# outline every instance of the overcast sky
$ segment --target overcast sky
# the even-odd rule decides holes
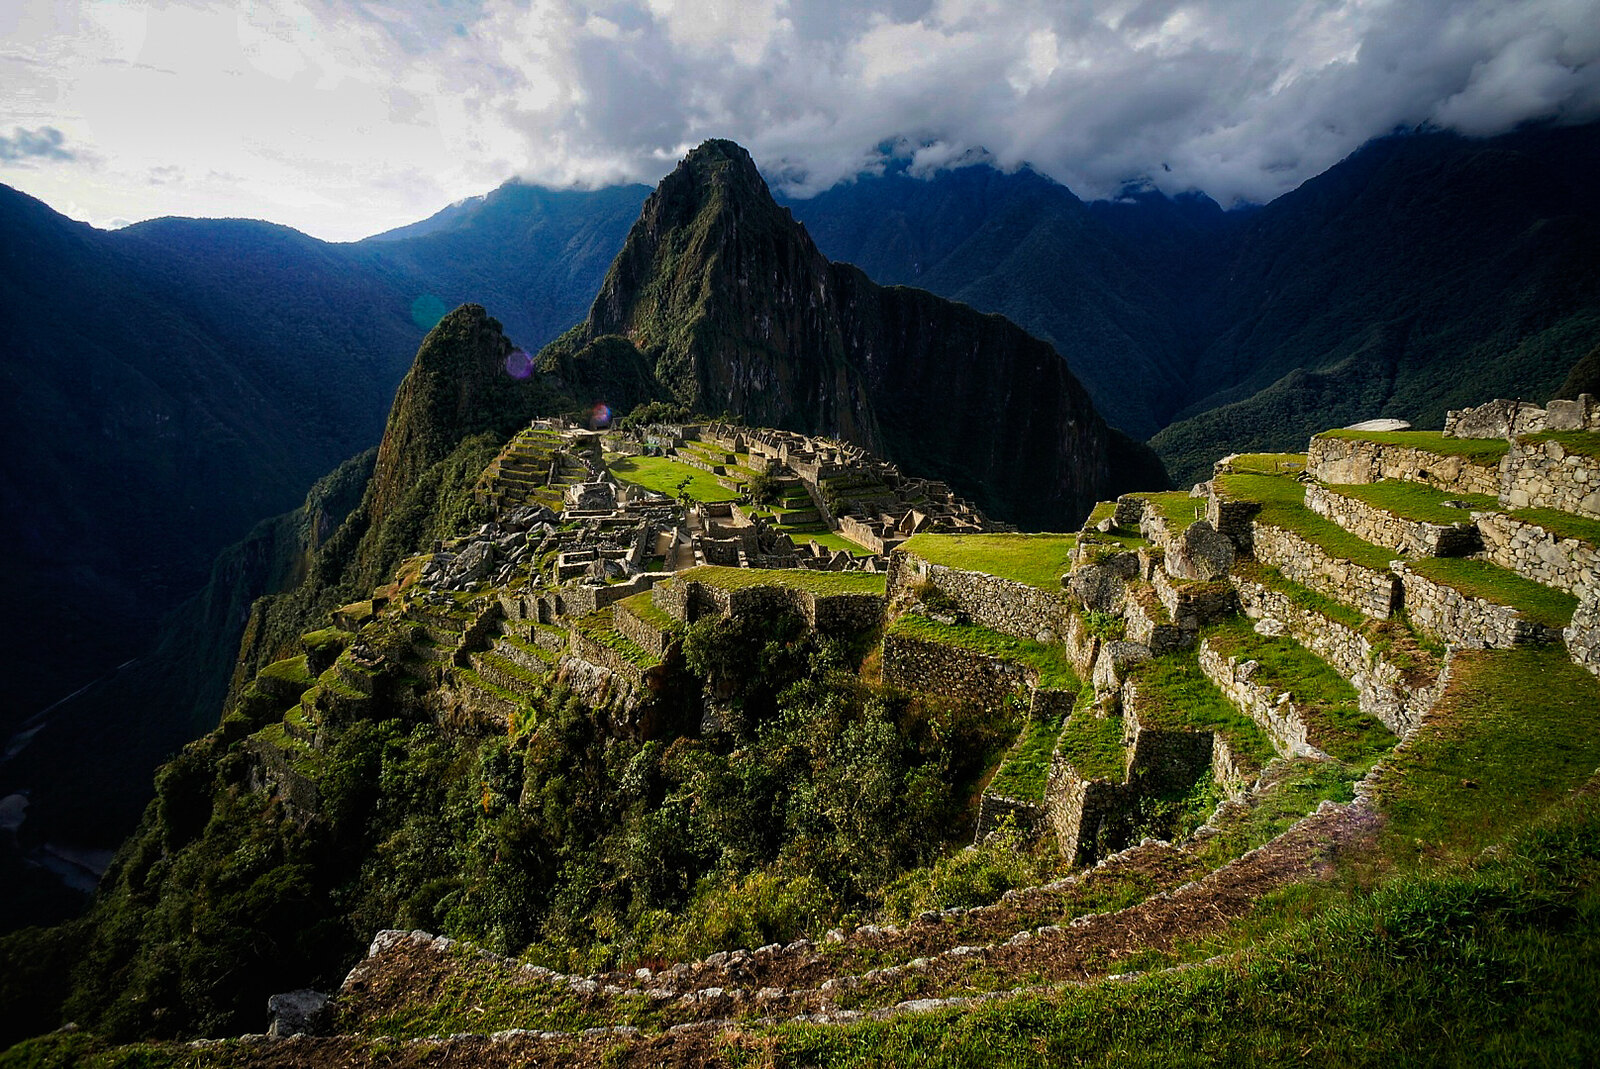
[[[690,146],[715,135],[745,143],[769,178],[804,196],[879,165],[887,141],[928,170],[985,153],[1001,167],[1026,162],[1091,199],[1144,179],[1171,193],[1199,188],[1224,203],[1268,200],[1328,167],[1373,136],[1426,122],[1484,136],[1529,119],[1600,119],[1600,0],[1133,0],[1080,2],[681,0],[579,4],[568,0],[171,0],[0,0],[0,180],[101,227],[165,214],[266,217],[327,239],[352,239],[417,219],[515,176],[554,186],[657,181]]]

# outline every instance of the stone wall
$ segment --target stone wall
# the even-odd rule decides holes
[[[1144,645],[1156,656],[1193,647],[1197,631],[1178,627],[1172,619],[1158,592],[1152,584],[1140,582],[1129,585],[1125,591],[1124,612],[1127,640]]]
[[[1351,497],[1345,496],[1318,484],[1311,484],[1306,487],[1305,503],[1308,508],[1369,543],[1407,553],[1413,556],[1465,556],[1476,552],[1483,546],[1480,534],[1469,513],[1463,509],[1461,523],[1445,525],[1405,519]]]
[[[1500,467],[1475,464],[1463,457],[1442,455],[1409,447],[1357,439],[1318,436],[1311,439],[1306,471],[1318,481],[1333,484],[1370,483],[1388,479],[1422,482],[1448,492],[1498,495],[1501,488]]]
[[[1010,817],[1015,828],[1024,842],[1032,839],[1045,815],[1045,808],[1042,804],[1006,797],[986,790],[981,796],[974,843],[979,844],[1001,827],[1006,818]]]
[[[1568,628],[1562,633],[1573,660],[1595,674],[1600,675],[1600,594],[1592,591],[1580,603]]]
[[[1045,814],[1056,834],[1059,850],[1076,865],[1091,864],[1102,854],[1118,847],[1127,841],[1136,802],[1126,784],[1100,779],[1086,779],[1078,775],[1069,763],[1057,755],[1052,764],[1046,789]]]
[[[1416,573],[1403,562],[1396,561],[1391,566],[1403,582],[1406,613],[1413,624],[1449,644],[1471,648],[1509,648],[1516,645],[1560,640],[1561,633],[1526,620],[1515,609],[1468,595]]]
[[[1443,674],[1433,680],[1408,680],[1406,674],[1382,656],[1364,634],[1317,612],[1294,604],[1286,595],[1237,575],[1233,578],[1243,611],[1253,619],[1272,619],[1282,622],[1295,640],[1322,659],[1357,689],[1361,711],[1376,717],[1401,738],[1414,730],[1442,692],[1446,680]]]
[[[861,593],[817,594],[777,584],[748,586],[729,589],[681,576],[669,583],[660,583],[652,588],[652,602],[675,621],[692,623],[705,616],[726,616],[791,612],[800,616],[809,626],[822,631],[853,632],[870,628],[882,619],[885,599],[880,595]]]
[[[1539,526],[1502,513],[1480,513],[1475,515],[1483,544],[1480,557],[1542,584],[1569,592],[1581,598],[1587,591],[1600,591],[1600,550],[1580,540],[1560,537]]]
[[[1398,580],[1395,575],[1376,571],[1331,555],[1320,547],[1289,531],[1258,522],[1254,524],[1253,539],[1256,557],[1262,564],[1277,568],[1290,580],[1352,607],[1370,617],[1384,619],[1391,615],[1400,600]]]
[[[1253,543],[1253,521],[1261,507],[1260,502],[1223,500],[1216,495],[1213,483],[1207,497],[1206,518],[1213,528],[1226,537],[1241,551],[1250,553]]]
[[[1568,451],[1557,441],[1513,441],[1503,465],[1506,479],[1502,503],[1513,509],[1529,507],[1550,508],[1593,518],[1600,518],[1600,459]]]
[[[1532,403],[1503,399],[1496,399],[1472,408],[1447,411],[1442,434],[1448,437],[1484,439],[1506,439],[1518,434],[1536,433],[1546,429],[1547,412]]]
[[[621,607],[615,611],[614,624],[617,631],[660,660],[665,660],[669,649],[677,640],[675,631],[645,620]]]
[[[1240,662],[1236,658],[1221,654],[1206,641],[1202,640],[1199,651],[1199,664],[1202,671],[1236,707],[1254,720],[1270,737],[1279,753],[1284,755],[1305,754],[1320,757],[1326,756],[1309,743],[1307,725],[1288,693],[1276,691],[1253,681],[1256,665],[1251,661]]]
[[[905,689],[923,691],[959,700],[986,709],[997,709],[1011,695],[1032,682],[1029,670],[1014,663],[940,643],[929,642],[892,633],[885,636],[883,647],[883,680],[888,685]]]
[[[1209,623],[1233,613],[1237,606],[1235,591],[1226,580],[1208,581],[1191,581],[1172,578],[1162,569],[1156,568],[1148,572],[1152,586],[1173,625],[1185,631],[1195,631]]]
[[[907,552],[902,548],[891,554],[888,577],[888,593],[891,603],[903,603],[917,583],[928,582],[955,601],[975,624],[1016,637],[1052,642],[1067,634],[1072,611],[1064,592],[1048,591],[1022,583],[985,574],[934,564]]]

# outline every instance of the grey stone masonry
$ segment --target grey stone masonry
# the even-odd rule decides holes
[[[1560,641],[1560,632],[1525,619],[1516,609],[1469,595],[1419,574],[1402,562],[1396,561],[1391,566],[1402,582],[1405,594],[1405,608],[1411,623],[1449,644],[1471,648],[1504,648],[1531,643]]]
[[[930,642],[890,632],[883,641],[883,681],[889,686],[935,694],[956,699],[984,709],[996,709],[1011,695],[1031,682],[1029,670],[1013,662],[937,642]]]
[[[1600,675],[1600,595],[1592,590],[1580,603],[1568,628],[1562,633],[1573,660],[1595,674]]]
[[[1045,815],[1045,808],[1043,804],[1007,797],[986,790],[981,796],[974,843],[979,845],[992,834],[1001,829],[1008,817],[1021,839],[1026,840],[1032,839],[1041,820]]]
[[[954,600],[975,624],[1016,637],[1053,643],[1068,631],[1071,608],[1065,590],[1044,590],[1027,584],[982,573],[932,563],[898,548],[891,556],[887,584],[888,600],[893,604],[901,603],[917,583],[929,583]]]
[[[1377,619],[1384,619],[1391,615],[1399,600],[1399,580],[1395,575],[1377,571],[1331,555],[1320,547],[1293,533],[1257,521],[1253,537],[1256,558],[1261,563],[1278,569],[1289,579]]]
[[[1408,679],[1406,673],[1386,658],[1366,635],[1318,612],[1295,604],[1287,595],[1236,574],[1233,580],[1244,612],[1253,619],[1279,620],[1294,639],[1321,658],[1358,690],[1360,710],[1377,718],[1397,735],[1404,737],[1416,728],[1442,692],[1446,677]]]
[[[1486,439],[1509,438],[1515,435],[1536,433],[1546,429],[1547,411],[1531,403],[1504,399],[1496,399],[1475,407],[1447,412],[1443,432],[1446,437]]]
[[[1090,864],[1099,856],[1118,847],[1127,840],[1133,812],[1137,801],[1127,784],[1100,779],[1086,779],[1058,754],[1052,763],[1046,790],[1045,812],[1055,833],[1060,851],[1076,865]]]
[[[1406,519],[1319,484],[1311,484],[1306,487],[1305,502],[1307,507],[1365,541],[1413,556],[1464,556],[1477,552],[1482,546],[1482,539],[1470,513],[1463,511],[1461,523],[1446,525]]]
[[[1226,537],[1242,552],[1251,552],[1253,543],[1253,521],[1261,506],[1259,502],[1247,501],[1232,501],[1219,498],[1215,492],[1213,483],[1209,486],[1206,508],[1206,521],[1220,533]]]
[[[1557,441],[1513,441],[1502,466],[1505,473],[1505,489],[1501,497],[1501,503],[1513,509],[1531,507],[1550,508],[1593,518],[1600,518],[1600,458],[1569,451]]]
[[[1480,557],[1542,584],[1569,592],[1581,598],[1587,592],[1600,591],[1600,549],[1582,540],[1561,537],[1536,524],[1521,520],[1503,513],[1476,513],[1475,517],[1483,542]]]
[[[1197,631],[1207,624],[1235,612],[1237,606],[1235,592],[1226,580],[1209,581],[1190,581],[1169,576],[1163,569],[1153,569],[1150,573],[1150,581],[1172,624],[1185,631]]]
[[[1253,681],[1259,666],[1253,661],[1242,661],[1220,653],[1203,639],[1199,651],[1199,664],[1202,671],[1234,705],[1253,719],[1267,734],[1281,755],[1309,755],[1320,759],[1328,756],[1309,743],[1307,723],[1289,693],[1274,690]]]
[[[1449,492],[1497,495],[1501,488],[1500,467],[1477,464],[1464,457],[1439,454],[1407,446],[1318,435],[1311,440],[1306,471],[1317,480],[1331,484],[1369,483],[1392,479],[1421,482]]]

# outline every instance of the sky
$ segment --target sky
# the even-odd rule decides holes
[[[1585,122],[1600,118],[1600,0],[872,0],[654,0],[584,3],[567,0],[0,0],[0,181],[103,228],[163,215],[263,217],[329,240],[351,240],[413,221],[514,177],[560,188],[658,181],[690,147],[711,136],[737,139],[783,192],[803,197],[906,157],[919,175],[981,159],[1007,169],[1028,164],[1087,199],[1113,196],[1130,184],[1207,193],[1225,205],[1265,202],[1321,172],[1375,136],[1427,124],[1485,137],[1527,121]]]

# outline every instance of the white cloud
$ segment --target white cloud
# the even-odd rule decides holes
[[[802,195],[882,165],[881,144],[907,144],[920,172],[986,157],[1005,167],[1028,162],[1088,197],[1110,195],[1130,180],[1146,179],[1169,193],[1199,187],[1224,202],[1273,198],[1393,127],[1431,122],[1482,136],[1530,119],[1581,121],[1600,117],[1600,0],[895,0],[866,5],[830,0],[431,0],[425,3],[365,0],[177,0],[119,3],[13,0],[0,11],[0,130],[54,130],[77,161],[13,162],[0,176],[95,221],[167,213],[257,215],[343,239],[409,221],[515,174],[557,186],[657,180],[688,146],[715,135],[744,142],[769,174]]]

